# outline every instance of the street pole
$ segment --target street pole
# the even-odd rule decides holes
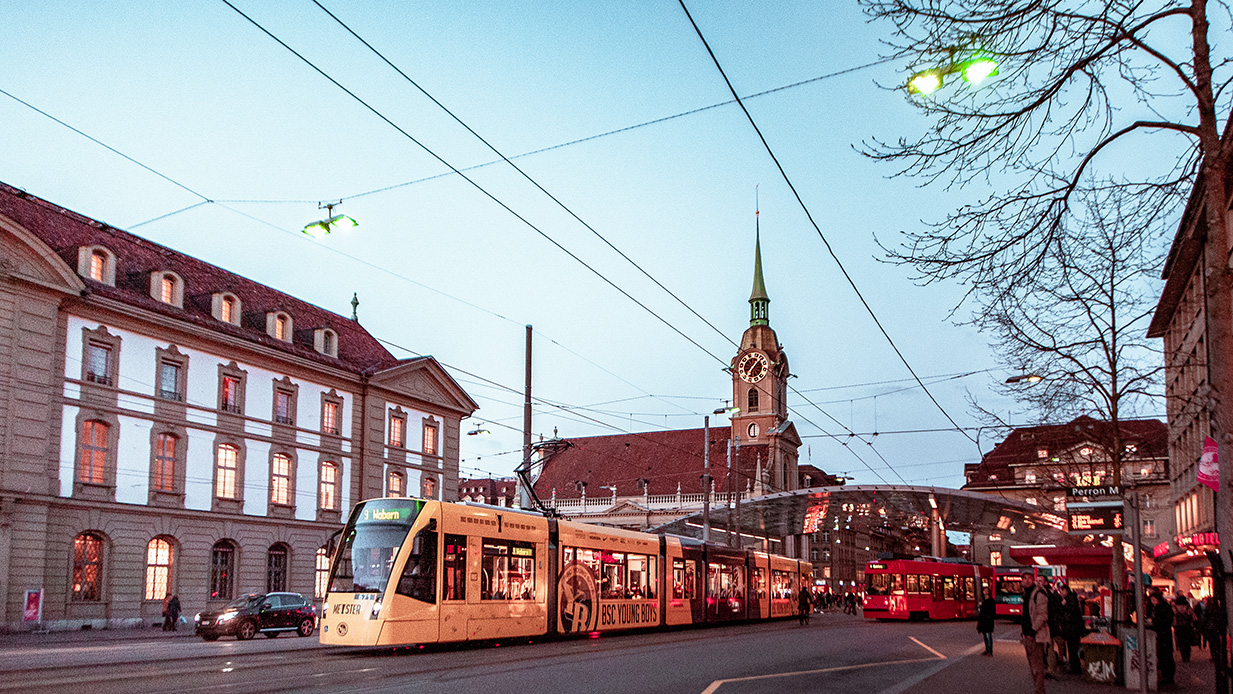
[[[709,542],[710,538],[710,504],[711,480],[709,458],[709,416],[704,416],[704,430],[703,453],[704,464],[703,485],[703,513],[702,517],[703,523],[703,534],[702,538],[704,542]]]
[[[732,485],[731,481],[732,473],[732,440],[729,440],[727,450],[727,485],[729,493],[729,497],[728,501],[730,502],[730,494]],[[727,513],[726,523],[727,539],[728,546],[732,546],[732,516],[730,504],[725,504],[725,509]]]
[[[1139,512],[1139,501],[1137,491],[1132,491],[1130,495],[1130,508],[1132,509],[1133,523],[1131,527],[1131,541],[1133,552],[1133,562],[1136,590],[1135,600],[1137,620],[1137,640],[1139,663],[1139,691],[1143,694],[1148,692],[1148,683],[1146,633],[1145,599],[1143,581],[1142,559],[1140,550],[1142,521]]]
[[[532,325],[526,325],[525,350],[525,390],[523,420],[523,460],[518,470],[519,486],[519,503],[522,509],[538,508],[538,504],[533,504],[533,492],[531,488],[530,470],[532,451],[532,436],[531,432],[532,422],[531,396],[532,386]]]
[[[741,537],[740,497],[741,499],[740,480],[738,479],[735,484],[736,488],[736,495],[734,503],[733,521],[735,529],[735,547],[739,548],[742,546]],[[739,470],[739,460],[740,438],[738,433],[735,438],[735,451],[736,469]],[[729,472],[730,479],[734,476],[732,468]]]

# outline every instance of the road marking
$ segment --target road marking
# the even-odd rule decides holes
[[[930,647],[914,637],[910,637],[908,638],[923,648],[939,657],[941,659],[945,659],[948,657],[936,650]]]
[[[789,672],[716,680],[711,683],[701,694],[712,694],[724,684],[729,683],[808,675],[822,674],[836,672],[862,669],[892,665],[938,661],[938,658],[918,658],[895,661],[886,661],[802,671]]]

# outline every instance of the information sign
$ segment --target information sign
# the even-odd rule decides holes
[[[1122,534],[1124,522],[1123,517],[1123,510],[1120,506],[1100,506],[1093,508],[1068,508],[1069,516],[1069,534],[1091,534],[1095,533],[1110,534]]]

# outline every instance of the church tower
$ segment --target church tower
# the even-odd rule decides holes
[[[790,374],[787,357],[769,323],[769,299],[763,278],[759,229],[756,233],[753,286],[750,298],[750,324],[742,337],[738,353],[731,362],[734,406],[740,410],[731,417],[732,439],[743,447],[758,447],[757,464],[762,476],[760,482],[766,492],[790,490],[797,488],[797,455],[801,442],[787,414],[787,380]]]

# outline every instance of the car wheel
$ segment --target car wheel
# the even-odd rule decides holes
[[[305,618],[298,624],[297,633],[300,637],[307,637],[312,635],[315,630],[315,624],[313,618]]]
[[[279,634],[279,632],[273,631],[269,632],[265,632],[264,635],[268,638],[272,639],[277,637]]]
[[[248,640],[253,638],[257,632],[257,624],[251,620],[245,620],[237,625],[236,634],[236,638],[239,640]]]
[[[220,638],[217,634],[202,634],[201,636],[204,640],[209,642],[216,641]]]

